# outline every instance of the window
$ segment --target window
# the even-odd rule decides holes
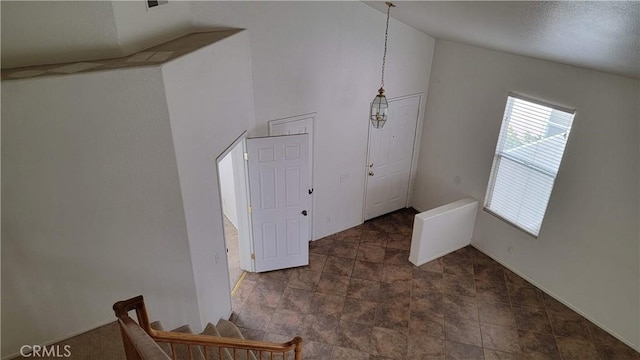
[[[568,110],[509,94],[495,153],[484,208],[489,212],[537,237],[539,232],[571,128],[575,110]]]

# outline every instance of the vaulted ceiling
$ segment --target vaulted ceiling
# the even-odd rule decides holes
[[[533,57],[640,79],[640,1],[606,1],[602,2],[564,1],[397,1],[391,12],[392,17],[437,39],[448,40],[505,52]],[[387,7],[383,1],[364,1],[369,5],[386,13]]]

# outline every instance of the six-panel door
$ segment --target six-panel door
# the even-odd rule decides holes
[[[309,219],[309,180],[308,168],[309,155],[308,134],[247,139],[249,177],[252,212],[252,223],[256,271],[261,272],[299,266],[308,265]]]

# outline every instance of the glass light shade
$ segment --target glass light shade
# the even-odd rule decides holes
[[[377,95],[374,99],[371,105],[370,117],[372,124],[373,128],[383,128],[387,120],[388,116],[388,104],[386,98],[384,94],[384,89],[380,88]]]

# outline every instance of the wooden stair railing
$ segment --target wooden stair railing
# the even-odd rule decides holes
[[[302,360],[302,338],[294,337],[291,341],[284,343],[277,343],[204,335],[171,332],[155,330],[151,328],[145,304],[142,295],[133,298],[115,303],[113,309],[119,322],[127,360],[178,360],[176,346],[186,346],[189,360],[194,360],[194,352],[201,350],[205,360],[214,359],[224,360],[229,359],[251,359],[255,357],[260,360],[265,359],[274,360],[278,359],[287,360],[291,359]],[[159,346],[157,342],[169,344],[172,352],[171,357]],[[131,310],[135,310],[138,321],[137,324],[129,315]]]

